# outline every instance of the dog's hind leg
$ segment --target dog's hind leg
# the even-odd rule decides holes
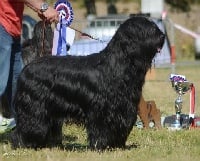
[[[53,119],[50,121],[50,125],[48,126],[50,126],[47,136],[47,141],[45,141],[49,144],[48,146],[54,147],[58,146],[62,146],[62,128],[64,119],[60,118],[61,119]]]

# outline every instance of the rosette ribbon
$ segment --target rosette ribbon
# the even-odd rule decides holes
[[[52,55],[64,56],[67,55],[67,43],[66,39],[67,35],[67,30],[66,28],[72,23],[73,19],[73,10],[70,3],[66,0],[58,0],[55,4],[54,8],[59,12],[59,22],[56,26],[55,30],[54,31],[54,37],[53,44]]]

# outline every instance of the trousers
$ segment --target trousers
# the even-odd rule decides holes
[[[20,38],[17,38],[13,37],[7,32],[6,31],[2,25],[0,25],[0,97],[4,94],[8,95],[7,96],[8,101],[10,109],[10,111],[14,113],[13,101],[16,90],[16,88],[17,80],[21,71],[23,67],[23,63],[21,55],[21,47]]]

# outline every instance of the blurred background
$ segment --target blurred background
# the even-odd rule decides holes
[[[97,29],[93,28],[98,26],[98,24],[91,24],[91,21],[94,20],[99,19],[98,22],[103,21],[101,20],[107,18],[106,23],[108,23],[109,19],[118,19],[122,21],[128,18],[130,14],[146,13],[149,12],[151,17],[161,18],[164,14],[165,27],[167,28],[167,34],[171,44],[169,45],[174,45],[174,55],[172,59],[176,59],[176,61],[181,61],[199,59],[200,57],[200,42],[197,36],[200,32],[200,0],[136,0],[69,0],[73,8],[74,16],[74,20],[72,24],[75,28],[92,36],[101,40],[105,35],[101,35],[100,28]],[[25,40],[26,39],[31,37],[31,28],[34,24],[33,21],[28,29],[27,27],[27,17],[26,19],[24,29],[26,32],[26,37],[24,33]],[[25,15],[29,15],[32,18],[37,21],[39,20],[36,14],[27,7],[25,9]],[[115,30],[118,26],[117,22],[113,28],[108,31],[101,31],[108,34],[113,35]],[[54,0],[46,0],[53,6],[56,1]],[[80,33],[76,33],[76,39],[81,37]],[[102,44],[102,48],[106,45]],[[106,27],[104,23],[104,30]],[[109,27],[109,24],[106,25]]]

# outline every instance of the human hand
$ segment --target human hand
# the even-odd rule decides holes
[[[41,19],[45,19],[50,22],[58,22],[59,20],[59,13],[53,8],[49,6],[47,10],[43,12],[41,12],[40,11],[39,16]]]

